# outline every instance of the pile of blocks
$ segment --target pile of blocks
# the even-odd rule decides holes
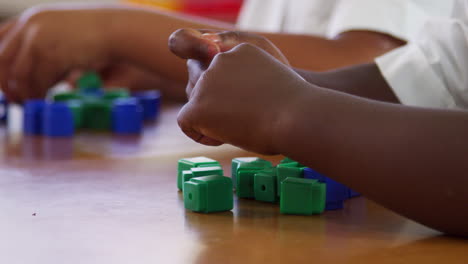
[[[52,100],[29,100],[24,105],[24,125],[23,129],[25,134],[34,135],[42,135],[50,137],[72,137],[77,130],[84,129],[92,131],[111,131],[117,134],[138,134],[142,132],[144,121],[155,121],[159,113],[160,103],[161,98],[159,92],[155,90],[131,94],[128,90],[123,88],[113,89],[103,89],[100,77],[94,73],[86,73],[77,82],[77,90],[75,91],[58,93],[53,96]]]
[[[343,208],[344,201],[360,195],[344,185],[322,175],[316,171],[288,158],[284,159],[275,167],[268,161],[255,157],[248,157],[236,158],[232,160],[231,178],[225,177],[221,165],[215,160],[203,157],[179,159],[178,168],[177,188],[183,192],[185,208],[192,211],[206,213],[233,210],[233,188],[239,198],[248,198],[260,201],[273,203],[280,202],[280,212],[284,214],[309,215],[322,213],[326,210],[335,210]]]

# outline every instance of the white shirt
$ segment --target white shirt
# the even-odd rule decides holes
[[[435,18],[428,21],[422,29],[416,40],[375,60],[385,78],[397,96],[403,104],[415,106],[454,109],[468,109],[468,0],[459,0],[454,4],[452,16],[448,18]]]
[[[309,34],[332,38],[343,32],[351,30],[369,30],[388,34],[404,40],[412,40],[430,17],[448,17],[451,13],[454,0],[245,0],[238,22],[238,27],[243,30],[274,32],[282,32],[302,34]]]
[[[468,0],[246,0],[238,22],[240,29],[273,32],[282,32],[317,35],[332,38],[343,32],[355,29],[369,30],[388,34],[407,41],[408,45],[376,59],[376,62],[385,78],[403,104],[416,106],[446,108],[468,108],[468,30],[466,24],[468,20]]]

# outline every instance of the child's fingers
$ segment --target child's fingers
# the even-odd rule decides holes
[[[205,64],[197,60],[195,60],[189,59],[187,62],[187,66],[189,78],[186,90],[187,97],[190,99],[192,95],[192,91],[200,77],[206,69],[207,68]]]
[[[34,37],[35,33],[33,31],[29,31],[27,36],[25,36],[20,48],[19,48],[11,67],[11,71],[8,78],[8,88],[13,91],[18,96],[21,101],[31,98],[33,95],[33,90],[38,88],[32,86],[31,80],[32,72],[34,61],[33,53]]]
[[[9,20],[11,21],[6,22],[0,26],[0,41],[2,41],[2,40],[9,31],[16,25],[17,21],[16,19]]]
[[[34,97],[44,97],[47,93],[48,89],[60,81],[66,81],[66,79],[70,74],[66,69],[65,65],[60,64],[60,61],[55,61],[52,63],[45,60],[37,60],[35,66],[33,75],[34,85],[32,92]]]
[[[18,101],[19,98],[15,91],[11,90],[8,85],[10,70],[11,65],[21,45],[23,36],[22,33],[22,29],[18,27],[13,27],[7,34],[4,38],[0,45],[0,85],[2,89],[5,93],[10,101]]]
[[[224,143],[206,136],[196,130],[196,125],[198,121],[197,116],[198,113],[195,108],[192,102],[188,102],[180,111],[177,118],[178,124],[182,131],[189,137],[196,142],[206,145],[211,146],[218,146],[224,144]]]
[[[230,50],[242,43],[246,43],[251,44],[260,48],[264,50],[285,64],[290,65],[286,58],[276,46],[264,37],[259,35],[246,32],[234,31],[222,31],[224,32],[212,33],[206,33],[202,35],[202,38],[207,39],[217,44],[221,52],[225,52]]]
[[[218,46],[210,40],[201,38],[202,34],[200,31],[191,29],[180,29],[175,32],[170,36],[169,41],[169,46],[171,51],[178,56],[184,59],[194,59],[204,61],[210,61],[214,56],[220,52]]]

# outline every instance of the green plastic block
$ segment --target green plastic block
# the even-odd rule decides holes
[[[254,175],[254,195],[256,200],[268,202],[276,202],[277,198],[277,180],[276,169],[270,169],[259,172]]]
[[[237,169],[237,174],[235,178],[236,180],[236,193],[239,198],[255,198],[254,187],[254,175],[257,173],[266,169],[271,169],[272,166],[270,162],[263,160],[247,163],[240,163]]]
[[[202,167],[204,166],[200,167],[197,167],[189,169],[191,170],[186,170],[182,172],[182,176],[183,182],[189,181],[191,179],[196,177],[209,176],[224,176],[223,169],[219,166]]]
[[[286,178],[282,183],[280,205],[280,212],[283,214],[310,215],[323,213],[325,208],[326,194],[326,185],[315,180],[299,178]]]
[[[58,102],[74,100],[81,100],[83,97],[81,95],[74,92],[64,92],[62,93],[58,93],[53,96],[53,101]]]
[[[218,161],[205,157],[195,157],[191,158],[187,158],[181,159],[178,162],[177,186],[179,190],[182,190],[183,184],[183,180],[182,175],[183,171],[188,170],[189,170],[196,167],[217,166],[221,166]]]
[[[127,89],[123,88],[120,88],[116,89],[109,89],[104,92],[103,98],[107,100],[114,100],[120,98],[126,98],[130,97],[129,91]]]
[[[83,101],[83,127],[93,130],[100,131],[106,131],[110,130],[111,126],[111,104],[104,100],[94,99],[96,100],[88,100]]]
[[[295,162],[295,161],[287,157],[286,158],[280,161],[280,164],[286,163],[290,163]]]
[[[257,157],[238,157],[240,158],[235,158],[232,160],[231,167],[231,177],[233,181],[234,187],[237,188],[237,177],[238,169],[241,164],[244,164],[243,167],[246,168],[248,167],[256,169],[271,168],[272,166],[271,162],[261,159]]]
[[[77,80],[76,86],[81,90],[79,91],[97,90],[101,88],[102,86],[102,81],[98,74],[94,72],[88,72],[84,74],[83,74],[81,78]]]
[[[71,101],[67,101],[67,104],[70,109],[72,112],[74,121],[75,129],[81,128],[83,124],[83,106],[81,101],[77,100],[69,100]]]
[[[233,187],[231,178],[220,176],[206,176],[193,178],[191,180],[184,183],[184,204],[185,208],[192,211],[206,213],[228,211],[233,210]]]
[[[298,178],[303,178],[303,171],[305,167],[298,167],[301,165],[297,162],[293,162],[289,163],[282,163],[277,166],[277,195],[280,196],[281,192],[281,182],[285,180],[287,177]]]

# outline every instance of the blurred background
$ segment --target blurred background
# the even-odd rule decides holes
[[[6,18],[14,15],[32,6],[40,4],[49,3],[84,2],[82,3],[121,3],[142,5],[144,6],[162,8],[184,13],[206,17],[221,20],[228,22],[235,22],[242,4],[243,0],[0,0],[0,18]]]

